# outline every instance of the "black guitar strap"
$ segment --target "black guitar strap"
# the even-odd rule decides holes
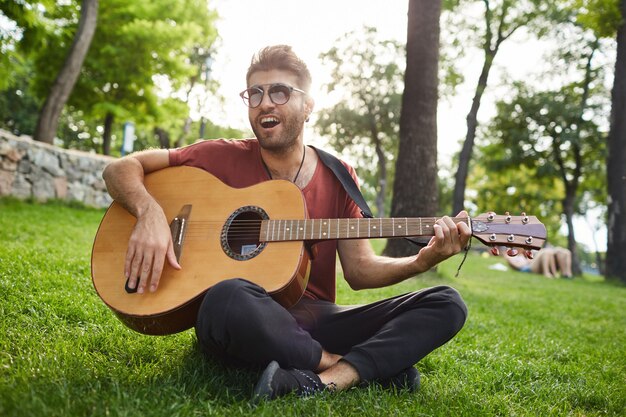
[[[327,152],[317,148],[313,147],[322,161],[335,175],[349,195],[361,210],[363,217],[368,218],[373,218],[372,212],[352,177],[349,172],[339,159]]]
[[[355,182],[349,172],[339,159],[327,152],[312,146],[311,146],[317,153],[320,159],[335,175],[349,195],[361,210],[363,217],[368,218],[373,218],[372,212]],[[407,237],[405,239],[418,246],[422,247],[426,246],[428,242],[421,241],[417,239]]]

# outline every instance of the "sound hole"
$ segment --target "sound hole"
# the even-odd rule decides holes
[[[262,222],[270,217],[261,208],[252,206],[246,206],[235,211],[229,218],[222,230],[221,239],[222,247],[225,253],[234,260],[248,260],[258,255],[267,244],[259,241]]]

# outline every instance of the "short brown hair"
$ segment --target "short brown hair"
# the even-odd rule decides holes
[[[311,76],[306,64],[295,54],[290,46],[286,45],[275,45],[266,47],[262,49],[253,56],[246,75],[246,82],[249,83],[250,76],[255,72],[261,71],[280,70],[288,71],[296,75],[300,84],[298,87],[308,91],[312,81]]]

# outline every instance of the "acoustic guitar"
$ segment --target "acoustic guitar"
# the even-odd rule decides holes
[[[175,252],[183,270],[175,270],[166,262],[157,292],[137,294],[127,286],[124,277],[125,253],[136,219],[117,203],[112,203],[103,218],[94,241],[91,262],[93,283],[98,294],[126,326],[143,334],[160,335],[175,333],[193,327],[203,295],[216,283],[233,278],[244,278],[261,286],[284,306],[289,307],[298,301],[307,285],[310,268],[308,242],[332,239],[358,239],[433,236],[433,226],[437,218],[392,218],[308,219],[305,201],[301,192],[293,183],[282,180],[268,181],[243,189],[231,188],[204,170],[190,167],[165,168],[145,176],[145,186],[163,209],[170,223]],[[488,213],[472,218],[454,218],[455,222],[465,222],[471,227],[473,236],[487,245],[539,249],[546,240],[546,228],[533,216],[513,216]]]

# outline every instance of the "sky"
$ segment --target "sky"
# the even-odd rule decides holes
[[[406,43],[408,0],[369,1],[357,0],[320,0],[309,2],[282,0],[259,1],[251,0],[209,0],[209,5],[219,13],[218,31],[221,40],[212,65],[211,77],[220,83],[219,93],[226,99],[225,103],[212,106],[207,112],[207,116],[216,123],[244,129],[248,128],[247,113],[237,93],[245,88],[245,74],[253,54],[265,46],[276,44],[289,44],[308,65],[313,77],[312,93],[318,109],[330,106],[329,97],[322,92],[322,86],[330,80],[329,71],[321,65],[319,55],[332,47],[337,39],[343,35],[367,25],[376,27],[381,39],[391,39]],[[460,149],[459,140],[466,136],[465,116],[468,112],[483,58],[481,52],[467,55],[464,70],[467,82],[458,88],[456,97],[440,100],[438,112],[438,137],[440,160],[448,160]],[[525,65],[510,65],[508,71],[520,76],[536,66],[529,61],[529,55],[540,61],[538,54],[527,54],[521,61],[520,49],[532,51],[533,45],[512,41],[509,48],[504,44],[500,54],[502,62],[521,62]],[[493,111],[488,100],[488,91],[478,118]],[[310,130],[305,138],[309,141],[317,141],[314,132]],[[498,67],[491,71],[497,73]]]
[[[312,94],[318,109],[331,105],[328,98],[322,91],[322,86],[331,79],[329,73],[321,64],[318,56],[332,47],[336,40],[345,34],[367,25],[376,27],[381,39],[392,39],[406,43],[408,0],[365,1],[361,0],[326,0],[306,1],[284,0],[209,0],[210,7],[218,12],[220,19],[217,25],[221,40],[212,66],[211,77],[219,82],[219,94],[226,100],[209,107],[206,116],[217,124],[249,130],[247,111],[237,94],[245,88],[245,74],[253,54],[265,46],[277,44],[288,44],[306,62],[313,77]],[[468,52],[463,65],[466,82],[457,88],[455,96],[440,100],[438,111],[438,157],[440,167],[449,166],[452,156],[460,150],[460,142],[466,134],[465,116],[469,110],[483,59],[482,52]],[[537,71],[544,62],[540,46],[522,35],[510,39],[503,43],[490,77],[490,86],[484,95],[479,114],[479,121],[489,119],[494,112],[493,98],[499,76],[505,71],[517,80]],[[576,224],[577,239],[586,243],[593,249],[591,229],[586,219],[577,219]],[[325,141],[317,137],[309,122],[305,135],[306,142],[323,146]],[[606,230],[596,234],[595,238],[601,250],[606,248]],[[504,71],[499,62],[508,63]],[[590,218],[593,224],[597,219]],[[312,122],[316,119],[313,113]]]
[[[381,37],[406,41],[406,33],[408,1],[403,0],[381,1],[329,0],[305,1],[272,0],[268,1],[240,0],[235,1],[221,0],[210,0],[209,4],[217,11],[221,18],[218,24],[218,32],[221,38],[221,44],[216,55],[211,74],[221,85],[219,92],[226,98],[225,113],[220,114],[220,109],[216,109],[217,120],[223,120],[233,127],[248,128],[247,113],[238,95],[245,87],[245,74],[253,54],[265,46],[277,44],[287,44],[292,46],[297,55],[307,63],[313,79],[311,91],[318,110],[329,105],[328,97],[321,92],[323,84],[329,80],[329,74],[321,65],[318,55],[332,47],[337,39],[346,33],[367,25],[376,26]],[[305,133],[307,142],[319,140],[311,129]]]

